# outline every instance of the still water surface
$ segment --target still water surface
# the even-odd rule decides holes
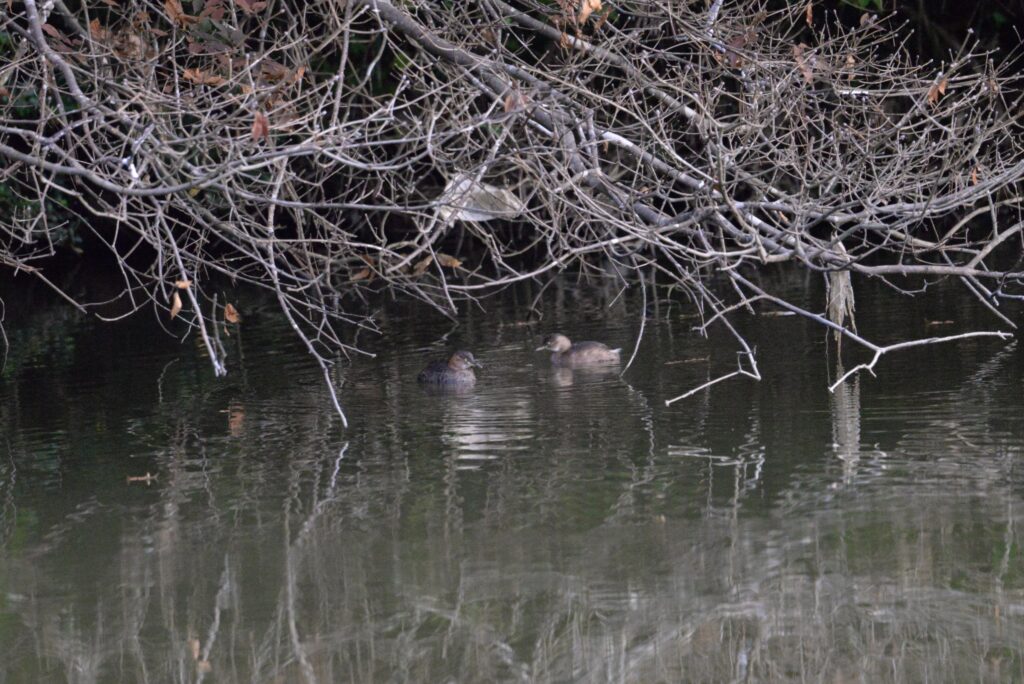
[[[0,682],[452,682],[1024,681],[1024,562],[1018,530],[1024,521],[1022,354],[1015,343],[979,340],[906,351],[829,395],[822,330],[791,317],[761,316],[742,322],[759,354],[764,381],[732,380],[666,408],[663,401],[732,368],[736,351],[725,336],[699,337],[685,307],[662,300],[651,304],[638,360],[626,374],[556,370],[533,348],[553,329],[632,350],[642,309],[639,294],[563,283],[543,293],[521,290],[466,311],[456,325],[415,307],[382,306],[383,338],[362,337],[359,343],[378,354],[337,370],[351,429],[342,430],[315,368],[268,307],[248,304],[243,328],[232,336],[231,375],[216,381],[191,338],[181,345],[146,319],[112,327],[45,310],[6,324],[13,345],[0,384]],[[888,296],[860,314],[861,332],[881,342],[952,332],[927,320],[986,321],[952,294],[927,306]],[[415,384],[417,370],[455,346],[470,348],[486,364],[474,392],[434,396]],[[152,483],[127,481],[151,473]]]

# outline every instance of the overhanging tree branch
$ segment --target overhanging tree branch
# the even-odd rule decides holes
[[[689,2],[621,3],[614,8],[504,0],[443,4],[353,0],[347,3],[232,3],[216,0],[189,3],[129,0],[99,10],[56,3],[49,17],[32,0],[0,21],[13,40],[0,83],[11,95],[0,103],[0,155],[10,163],[0,178],[22,209],[0,218],[0,263],[32,268],[52,253],[56,228],[44,197],[59,196],[117,257],[133,311],[147,298],[166,310],[173,282],[190,276],[189,305],[180,315],[202,335],[220,275],[269,290],[328,378],[333,355],[361,351],[346,331],[376,327],[361,303],[363,291],[384,285],[445,312],[519,281],[544,279],[569,267],[592,273],[610,263],[627,285],[640,264],[690,299],[708,322],[727,326],[739,346],[739,375],[759,378],[755,353],[729,322],[755,298],[778,297],[754,285],[753,272],[780,262],[817,272],[847,271],[860,278],[917,279],[959,278],[1006,326],[1014,325],[1001,304],[1024,299],[1019,182],[1024,171],[1018,84],[1007,67],[970,44],[941,65],[914,61],[903,49],[898,28],[872,20],[846,29],[827,16],[807,16],[804,7],[775,10],[749,2],[715,2],[708,10]],[[457,179],[470,179],[518,199],[503,223],[484,223],[444,194]],[[130,235],[155,256],[149,261],[129,258],[113,235]],[[827,318],[791,303],[792,309],[827,328]],[[886,347],[854,340],[871,351],[903,349],[911,342]]]

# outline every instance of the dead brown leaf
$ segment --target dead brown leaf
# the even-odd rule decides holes
[[[239,6],[245,13],[250,15],[255,14],[263,10],[267,6],[267,2],[261,0],[257,1],[251,0],[234,0],[235,4]]]
[[[525,107],[529,101],[527,97],[523,93],[516,90],[512,90],[507,94],[503,104],[506,113]]]
[[[374,273],[372,269],[375,263],[375,259],[368,255],[360,255],[360,259],[367,265],[352,276],[351,280],[355,281],[372,278]]]
[[[226,303],[224,310],[224,317],[227,322],[237,324],[241,322],[241,316],[237,309],[230,303]]]
[[[176,288],[184,290],[189,288],[191,284],[191,281],[186,279],[176,280],[174,284]]]
[[[433,262],[434,258],[432,255],[428,255],[428,256],[416,263],[413,267],[412,274],[418,276],[423,274]]]
[[[291,81],[295,78],[293,71],[285,65],[272,59],[266,59],[261,63],[260,70],[260,78],[268,82]]]
[[[793,47],[793,54],[797,65],[805,81],[810,85],[813,81],[813,73],[810,62],[805,56],[805,52],[808,48],[807,44],[801,43]]]
[[[261,112],[256,112],[252,126],[251,134],[254,141],[268,140],[269,136],[269,121],[265,114]]]
[[[201,653],[201,648],[199,640],[195,638],[190,638],[187,643],[189,648],[189,651],[194,661],[195,660],[199,660]]]
[[[731,68],[742,68],[744,61],[743,55],[739,51],[753,42],[757,35],[757,30],[752,28],[741,34],[736,35],[727,41],[727,47],[728,63]]]
[[[198,660],[196,663],[197,672],[202,673],[208,673],[212,671],[212,666],[210,662],[206,660]]]
[[[176,290],[172,296],[172,305],[170,311],[170,317],[171,319],[175,318],[182,309],[183,305],[179,294]]]
[[[580,0],[579,11],[577,18],[578,25],[583,25],[591,15],[593,12],[599,12],[602,8],[602,4],[601,0]]]
[[[807,26],[813,28],[813,2],[809,1],[806,6],[805,11],[805,19]]]
[[[194,83],[204,85],[219,86],[225,84],[226,80],[218,75],[206,73],[199,69],[186,69],[182,75],[183,78]]]
[[[932,105],[936,104],[942,95],[944,95],[948,84],[948,78],[944,78],[940,81],[932,85],[929,89],[926,98],[927,102]]]
[[[462,264],[461,260],[445,253],[437,253],[437,263],[443,267],[449,267],[455,269],[460,268]]]
[[[978,185],[979,181],[979,169],[977,166],[972,169],[971,176],[971,181],[972,185]]]
[[[101,42],[108,42],[111,36],[109,31],[101,25],[98,19],[93,19],[89,24],[89,28],[90,36],[95,40]]]
[[[566,33],[562,32],[560,36],[559,44],[562,49],[567,50],[571,47],[572,43],[571,37]]]
[[[594,23],[593,30],[595,33],[601,29],[601,28],[608,19],[612,11],[612,7],[608,6],[601,12],[596,22]]]
[[[80,55],[75,54],[76,46],[81,44],[81,39],[75,38],[69,38],[62,33],[56,28],[49,24],[43,24],[41,27],[44,32],[55,40],[55,47],[63,52],[73,53],[70,55],[77,61],[81,61]]]
[[[216,22],[222,21],[225,15],[225,8],[223,5],[223,0],[207,0],[202,10],[199,15],[200,20],[207,17]]]
[[[173,23],[182,27],[199,22],[198,18],[185,13],[180,0],[164,0],[164,7],[167,14]]]

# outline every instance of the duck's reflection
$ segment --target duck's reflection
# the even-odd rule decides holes
[[[517,389],[457,387],[431,388],[427,393],[440,403],[439,419],[441,428],[441,440],[456,469],[478,469],[487,462],[498,460],[502,454],[525,449],[534,436],[535,416],[528,395]]]
[[[457,396],[462,396],[473,395],[475,388],[471,385],[455,385],[433,384],[423,384],[420,389],[425,395],[434,397]]]
[[[620,369],[616,366],[595,366],[582,368],[552,367],[550,376],[552,384],[558,387],[569,387],[575,384],[581,384],[611,380],[618,376]]]

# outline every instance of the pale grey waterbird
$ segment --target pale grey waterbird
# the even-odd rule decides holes
[[[552,351],[551,360],[554,365],[564,367],[575,367],[619,363],[621,348],[612,349],[603,343],[591,341],[584,341],[573,344],[564,334],[554,333],[545,338],[543,345],[535,351]]]

